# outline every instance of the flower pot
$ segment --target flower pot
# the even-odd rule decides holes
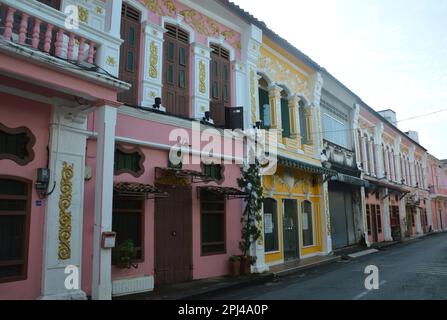
[[[235,260],[237,261],[230,261],[230,273],[232,277],[236,277],[240,275],[241,266],[240,268],[240,266],[241,264],[239,260]]]
[[[251,261],[250,257],[246,256],[242,256],[241,259],[240,268],[240,272],[242,275],[246,274],[250,274],[251,272]]]

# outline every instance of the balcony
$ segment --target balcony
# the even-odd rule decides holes
[[[105,23],[90,23],[87,9],[79,6],[79,25],[67,23],[67,15],[60,11],[50,6],[34,0],[0,0],[0,48],[29,56],[37,57],[41,60],[50,57],[59,58],[71,64],[86,65],[91,68],[96,65],[95,71],[102,69],[104,74],[109,74],[113,76],[118,76],[120,39],[105,30]],[[57,64],[54,59],[45,60]],[[98,12],[103,10],[100,6],[96,8]],[[105,20],[106,10],[102,14]],[[108,5],[110,11],[112,6]]]
[[[326,155],[329,161],[339,167],[344,167],[350,170],[358,171],[357,170],[355,159],[355,155],[354,151],[344,148],[326,140],[324,140],[324,148],[326,151]]]

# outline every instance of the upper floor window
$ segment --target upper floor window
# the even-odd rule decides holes
[[[268,129],[272,126],[271,111],[271,107],[269,103],[269,96],[268,85],[267,81],[263,78],[262,77],[259,81],[258,87],[259,95],[259,107],[260,119],[262,122],[262,128],[267,129]]]
[[[281,114],[282,132],[282,136],[286,138],[289,138],[291,134],[290,113],[289,105],[288,96],[285,90],[284,89],[281,93],[281,97],[280,101],[281,105]]]
[[[167,31],[164,36],[163,73],[163,93],[162,102],[165,107],[167,112],[177,116],[189,117],[190,113],[189,106],[189,75],[190,57],[189,34],[182,29],[174,25],[166,24],[165,27]]]
[[[15,281],[26,279],[27,273],[27,268],[29,229],[31,194],[31,182],[18,178],[6,176],[0,176],[0,282]]]
[[[210,109],[211,117],[216,125],[221,126],[225,125],[225,107],[229,107],[231,102],[230,96],[231,94],[231,83],[230,52],[227,50],[215,44],[211,44],[211,48],[213,51],[211,52],[210,73],[210,94],[211,104]]]
[[[345,148],[348,148],[347,133],[346,128],[346,124],[327,113],[323,113],[323,123],[324,139],[334,143]]]
[[[131,105],[137,105],[138,103],[139,64],[140,40],[140,32],[141,28],[140,21],[140,12],[124,2],[122,7],[121,22],[121,37],[124,41],[121,46],[120,58],[120,67],[119,76],[121,80],[132,84],[131,88],[118,94],[118,100],[124,103],[127,103]]]
[[[47,5],[51,7],[59,10],[60,8],[60,2],[62,1],[58,0],[37,0],[37,1]]]
[[[23,127],[14,129],[6,127],[0,123],[0,160],[4,159],[8,159],[13,161],[22,166],[27,164],[34,159],[34,152],[32,148],[35,142],[35,137],[28,128]]]

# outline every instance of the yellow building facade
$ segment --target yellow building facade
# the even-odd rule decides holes
[[[257,105],[252,104],[252,114],[264,129],[277,129],[277,168],[275,174],[263,176],[264,199],[263,212],[263,244],[265,265],[271,266],[290,261],[331,252],[330,231],[326,178],[334,172],[323,167],[321,157],[322,141],[319,105],[322,83],[322,79],[316,69],[299,59],[295,53],[282,47],[267,35],[263,35],[259,48],[256,68],[257,92],[251,92],[256,94]]]

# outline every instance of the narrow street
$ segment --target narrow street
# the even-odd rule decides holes
[[[304,273],[287,276],[271,282],[222,294],[203,297],[205,299],[223,299],[252,300],[260,299],[273,300],[313,300],[338,299],[345,300],[404,299],[414,300],[423,299],[447,299],[447,232],[427,237],[391,247],[382,251],[352,260],[346,260]],[[364,281],[367,276],[364,271],[367,265],[376,265],[379,269],[379,290],[365,290]]]

